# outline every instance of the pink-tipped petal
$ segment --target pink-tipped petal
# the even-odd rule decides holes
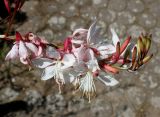
[[[13,45],[12,49],[9,51],[5,59],[6,60],[14,59],[18,57],[18,45],[16,44],[14,45]]]

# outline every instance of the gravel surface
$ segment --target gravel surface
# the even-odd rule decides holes
[[[74,29],[82,27],[88,28],[96,17],[98,21],[98,25],[102,27],[102,33],[105,38],[110,39],[111,34],[109,28],[113,27],[120,36],[123,37],[128,34],[135,38],[142,32],[147,32],[152,33],[153,37],[151,50],[154,55],[153,59],[141,69],[137,72],[133,73],[123,72],[115,76],[120,81],[120,85],[110,88],[102,85],[96,80],[97,90],[96,98],[93,98],[89,104],[87,99],[81,97],[81,94],[76,94],[70,86],[65,86],[62,94],[59,94],[57,89],[58,87],[53,80],[47,81],[41,81],[39,71],[34,70],[30,72],[22,72],[26,70],[23,65],[12,65],[11,71],[12,75],[6,80],[2,77],[0,77],[0,82],[5,80],[5,84],[0,83],[1,84],[0,91],[0,104],[2,104],[17,100],[21,100],[27,103],[27,109],[15,111],[14,112],[10,111],[4,117],[82,117],[86,116],[95,117],[160,117],[160,65],[159,67],[160,60],[160,9],[160,0],[27,0],[21,10],[27,14],[27,20],[22,24],[17,26],[16,30],[22,33],[33,32],[48,39],[49,42],[63,40],[67,35],[71,34]],[[4,68],[1,64],[0,71],[2,71],[9,66],[6,65]],[[4,77],[6,77],[4,73]]]

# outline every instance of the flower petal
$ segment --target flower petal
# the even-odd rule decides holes
[[[105,55],[112,54],[116,52],[116,48],[112,45],[111,44],[107,45],[98,47],[98,50],[102,56]]]
[[[86,49],[86,51],[80,55],[84,54],[83,61],[87,62],[91,60],[95,59],[93,50],[89,48],[90,49]]]
[[[32,59],[32,64],[36,67],[40,68],[44,68],[54,63],[54,61],[50,59],[46,58],[35,58],[37,59]]]
[[[102,77],[98,77],[99,80],[103,82],[106,86],[114,86],[118,84],[119,82],[114,78],[110,76],[106,76]]]
[[[81,44],[85,42],[86,40],[88,30],[86,29],[81,28],[77,29],[73,32],[72,37],[71,43],[72,42],[74,44]]]
[[[86,63],[88,67],[88,69],[89,69],[93,72],[98,71],[96,70],[100,70],[98,63],[96,59],[92,59],[94,60],[91,60]]]
[[[83,61],[85,50],[86,52],[86,48],[82,45],[78,48],[73,48],[73,50],[72,50],[74,54],[75,55],[78,62],[79,62]]]
[[[118,36],[113,28],[111,28],[112,38],[113,43],[116,48],[117,43],[120,41]]]
[[[36,56],[38,56],[38,49],[34,44],[27,42],[25,42],[26,47]]]
[[[96,31],[96,22],[97,24],[96,20],[90,27],[88,31],[87,38],[87,43],[89,44],[91,39],[94,35],[94,34]]]
[[[76,40],[72,39],[71,42],[75,44],[83,44],[85,42],[82,40]]]
[[[96,25],[96,20],[90,27],[88,31],[87,38],[87,44],[90,45],[97,44],[99,42],[98,38],[99,40],[100,28],[97,28]]]
[[[80,84],[79,89],[84,92],[82,93],[84,94],[88,97],[86,98],[89,98],[89,103],[90,101],[90,97],[94,95],[96,91],[96,87],[95,87],[93,74],[91,72],[87,72],[87,73],[84,77],[80,79]]]
[[[95,58],[94,53],[92,49],[91,49],[86,50],[90,52],[89,53],[88,56],[89,54],[88,58],[89,60],[93,60]]]
[[[39,56],[43,53],[43,49],[42,46],[38,46],[38,51],[37,56]]]
[[[53,77],[54,75],[55,77],[55,66],[49,66],[45,68],[41,76],[42,81],[43,80],[47,80]]]
[[[59,52],[54,48],[49,46],[48,48],[47,46],[46,52],[46,56],[50,58],[60,59],[61,57]]]
[[[81,73],[87,72],[85,71],[89,69],[87,68],[85,62],[81,61],[73,65],[74,71],[75,71],[78,73],[76,74]]]
[[[66,69],[65,68],[73,66],[73,64],[74,64],[76,60],[73,54],[65,54],[63,57],[62,61],[64,65],[62,68],[62,69]]]
[[[12,49],[9,51],[5,59],[6,60],[14,59],[18,57],[18,45],[16,44],[14,45],[13,45]]]
[[[81,28],[77,29],[73,32],[72,37],[73,35],[73,37],[77,35],[78,34],[85,33],[89,30],[86,29]]]
[[[27,58],[29,56],[28,53],[27,49],[24,43],[25,42],[20,41],[19,44],[19,56],[23,58]]]

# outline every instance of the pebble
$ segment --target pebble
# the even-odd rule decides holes
[[[94,101],[94,102],[91,103],[91,108],[90,109],[92,113],[92,117],[98,117],[96,116],[101,117],[105,117],[103,116],[107,117],[110,117],[112,114],[112,107],[110,106],[112,106],[110,102],[106,100],[105,102],[104,100],[104,96],[103,98],[99,97],[99,99]]]
[[[66,4],[62,9],[60,12],[63,16],[70,18],[76,16],[78,16],[78,10],[76,6],[71,4]]]
[[[128,8],[131,12],[136,13],[141,13],[144,9],[144,5],[142,1],[140,0],[130,0],[128,1],[127,10]]]
[[[160,44],[160,37],[159,39],[160,35],[160,27],[156,27],[152,29],[151,28],[150,32],[153,36],[153,38],[152,38],[154,42]]]
[[[109,0],[92,0],[92,6],[96,8],[106,8],[108,5]]]
[[[158,108],[156,109],[160,109],[160,102],[159,104],[160,100],[160,97],[152,97],[150,101],[153,107]]]
[[[118,36],[120,37],[124,37],[127,33],[126,30],[126,26],[120,23],[116,22],[112,23],[109,25],[109,33],[111,28],[112,28],[116,31]]]
[[[28,105],[35,106],[41,106],[43,101],[42,95],[38,92],[35,90],[30,90],[26,92],[26,95],[24,100],[27,101]]]
[[[20,93],[14,90],[9,87],[8,87],[6,88],[5,88],[1,90],[0,91],[0,95],[1,93],[0,98],[0,103],[5,103],[15,100],[16,98],[19,94]]]
[[[146,28],[153,28],[155,26],[156,22],[156,21],[153,15],[152,14],[148,14],[145,13],[141,14],[141,15],[138,19],[138,23],[142,26]]]
[[[65,17],[61,16],[52,16],[48,21],[48,23],[51,29],[59,31],[58,30],[64,29],[63,28],[65,27],[66,19]]]
[[[112,23],[116,18],[116,14],[113,10],[101,9],[98,15],[98,19],[99,19],[107,23]]]
[[[114,10],[118,12],[124,10],[126,6],[126,0],[110,0],[109,3],[108,8]]]
[[[44,30],[37,35],[43,37],[50,42],[51,42],[55,39],[53,38],[54,36],[53,31],[50,29],[46,29]]]
[[[154,16],[156,17],[160,17],[160,12],[159,14],[160,9],[159,4],[160,6],[160,0],[156,0],[158,1],[156,2],[149,3],[147,4],[149,12],[150,13]]]
[[[126,90],[126,94],[128,98],[129,101],[132,101],[130,103],[134,104],[134,106],[138,108],[138,106],[142,105],[144,102],[146,98],[146,94],[144,90],[141,88],[135,87],[131,87]]]
[[[121,23],[119,24],[129,25],[134,23],[136,19],[136,17],[129,12],[127,11],[121,11],[123,12],[119,12],[117,18],[117,22]]]

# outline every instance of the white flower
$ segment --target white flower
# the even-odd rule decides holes
[[[73,65],[75,62],[75,57],[71,54],[66,54],[64,55],[62,60],[54,60],[46,58],[37,58],[32,60],[33,65],[39,68],[44,68],[44,70],[42,74],[42,80],[47,80],[54,77],[57,81],[62,83],[63,84],[67,83],[65,82],[65,78],[66,76],[64,77],[63,73],[67,71],[68,73],[70,72],[66,69],[68,69],[73,66]]]
[[[18,58],[19,58],[22,63],[25,64],[29,64],[29,59],[34,58],[38,56],[38,47],[37,49],[36,45],[29,41],[26,41],[22,38],[25,38],[21,36],[20,33],[16,32],[16,41],[12,48],[7,55],[5,59],[8,60],[12,60]]]
[[[72,83],[73,82],[75,78],[70,69],[71,69],[75,62],[75,57],[71,54],[66,54],[64,55],[62,60],[60,59],[54,60],[46,58],[37,58],[32,60],[33,65],[39,68],[40,68],[44,69],[42,73],[41,78],[43,80],[47,80],[51,78],[54,78],[59,86],[59,92],[61,92],[61,85],[68,83]]]
[[[32,57],[33,57],[37,56],[38,50],[38,48],[33,44],[28,42],[18,41],[20,42],[16,42],[13,46],[12,48],[7,55],[5,59],[6,60],[12,60],[18,58],[19,58],[22,63],[24,64],[28,64],[28,62],[27,58]]]
[[[119,39],[115,31],[113,31],[115,30],[111,28],[112,38],[113,44],[109,44],[103,43],[105,44],[99,43],[102,41],[99,36],[100,30],[100,28],[97,28],[96,25],[96,21],[89,27],[88,32],[89,33],[86,33],[86,29],[77,29],[73,34],[73,38],[74,36],[74,35],[78,33],[80,35],[84,38],[82,39],[83,38],[78,39],[78,40],[74,38],[72,39],[72,43],[83,45],[85,45],[83,46],[87,45],[87,47],[94,49],[95,49],[99,52],[101,56],[100,56],[102,59],[105,58],[109,57],[107,56],[116,52],[116,48],[117,44],[119,41]]]

